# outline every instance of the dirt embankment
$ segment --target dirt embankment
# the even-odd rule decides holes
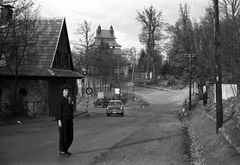
[[[194,110],[185,112],[186,115],[182,118],[184,123],[188,129],[188,133],[191,140],[190,153],[191,151],[191,160],[194,165],[239,165],[240,163],[240,153],[239,151],[240,143],[239,116],[239,103],[235,100],[236,101],[230,100],[223,102],[224,112],[224,119],[225,123],[224,123],[222,128],[216,134],[215,110],[215,105],[204,107],[201,101]]]

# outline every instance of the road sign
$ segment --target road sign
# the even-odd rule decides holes
[[[115,88],[115,94],[120,94],[120,88]]]
[[[91,87],[87,87],[89,88],[86,88],[86,93],[88,94],[92,94],[93,90]]]
[[[104,97],[104,92],[98,92],[97,97],[99,99],[103,99]]]

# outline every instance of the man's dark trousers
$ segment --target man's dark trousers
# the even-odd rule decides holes
[[[59,143],[61,153],[62,152],[68,152],[68,149],[71,145],[73,141],[73,121],[72,117],[62,117],[61,122],[62,120],[62,127],[59,127],[60,138]]]

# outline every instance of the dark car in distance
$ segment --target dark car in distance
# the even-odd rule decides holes
[[[99,99],[97,99],[94,103],[94,107],[101,106],[103,108],[107,107],[108,104],[111,99],[103,98]]]
[[[109,100],[108,106],[106,108],[106,112],[107,116],[110,116],[112,114],[121,114],[121,116],[124,116],[124,108],[123,104],[121,100],[111,100],[110,102]]]

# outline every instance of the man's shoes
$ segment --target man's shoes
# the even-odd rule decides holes
[[[60,152],[60,155],[63,156],[70,156],[72,154],[68,152]]]
[[[71,155],[71,153],[69,152],[65,152],[69,155]]]

